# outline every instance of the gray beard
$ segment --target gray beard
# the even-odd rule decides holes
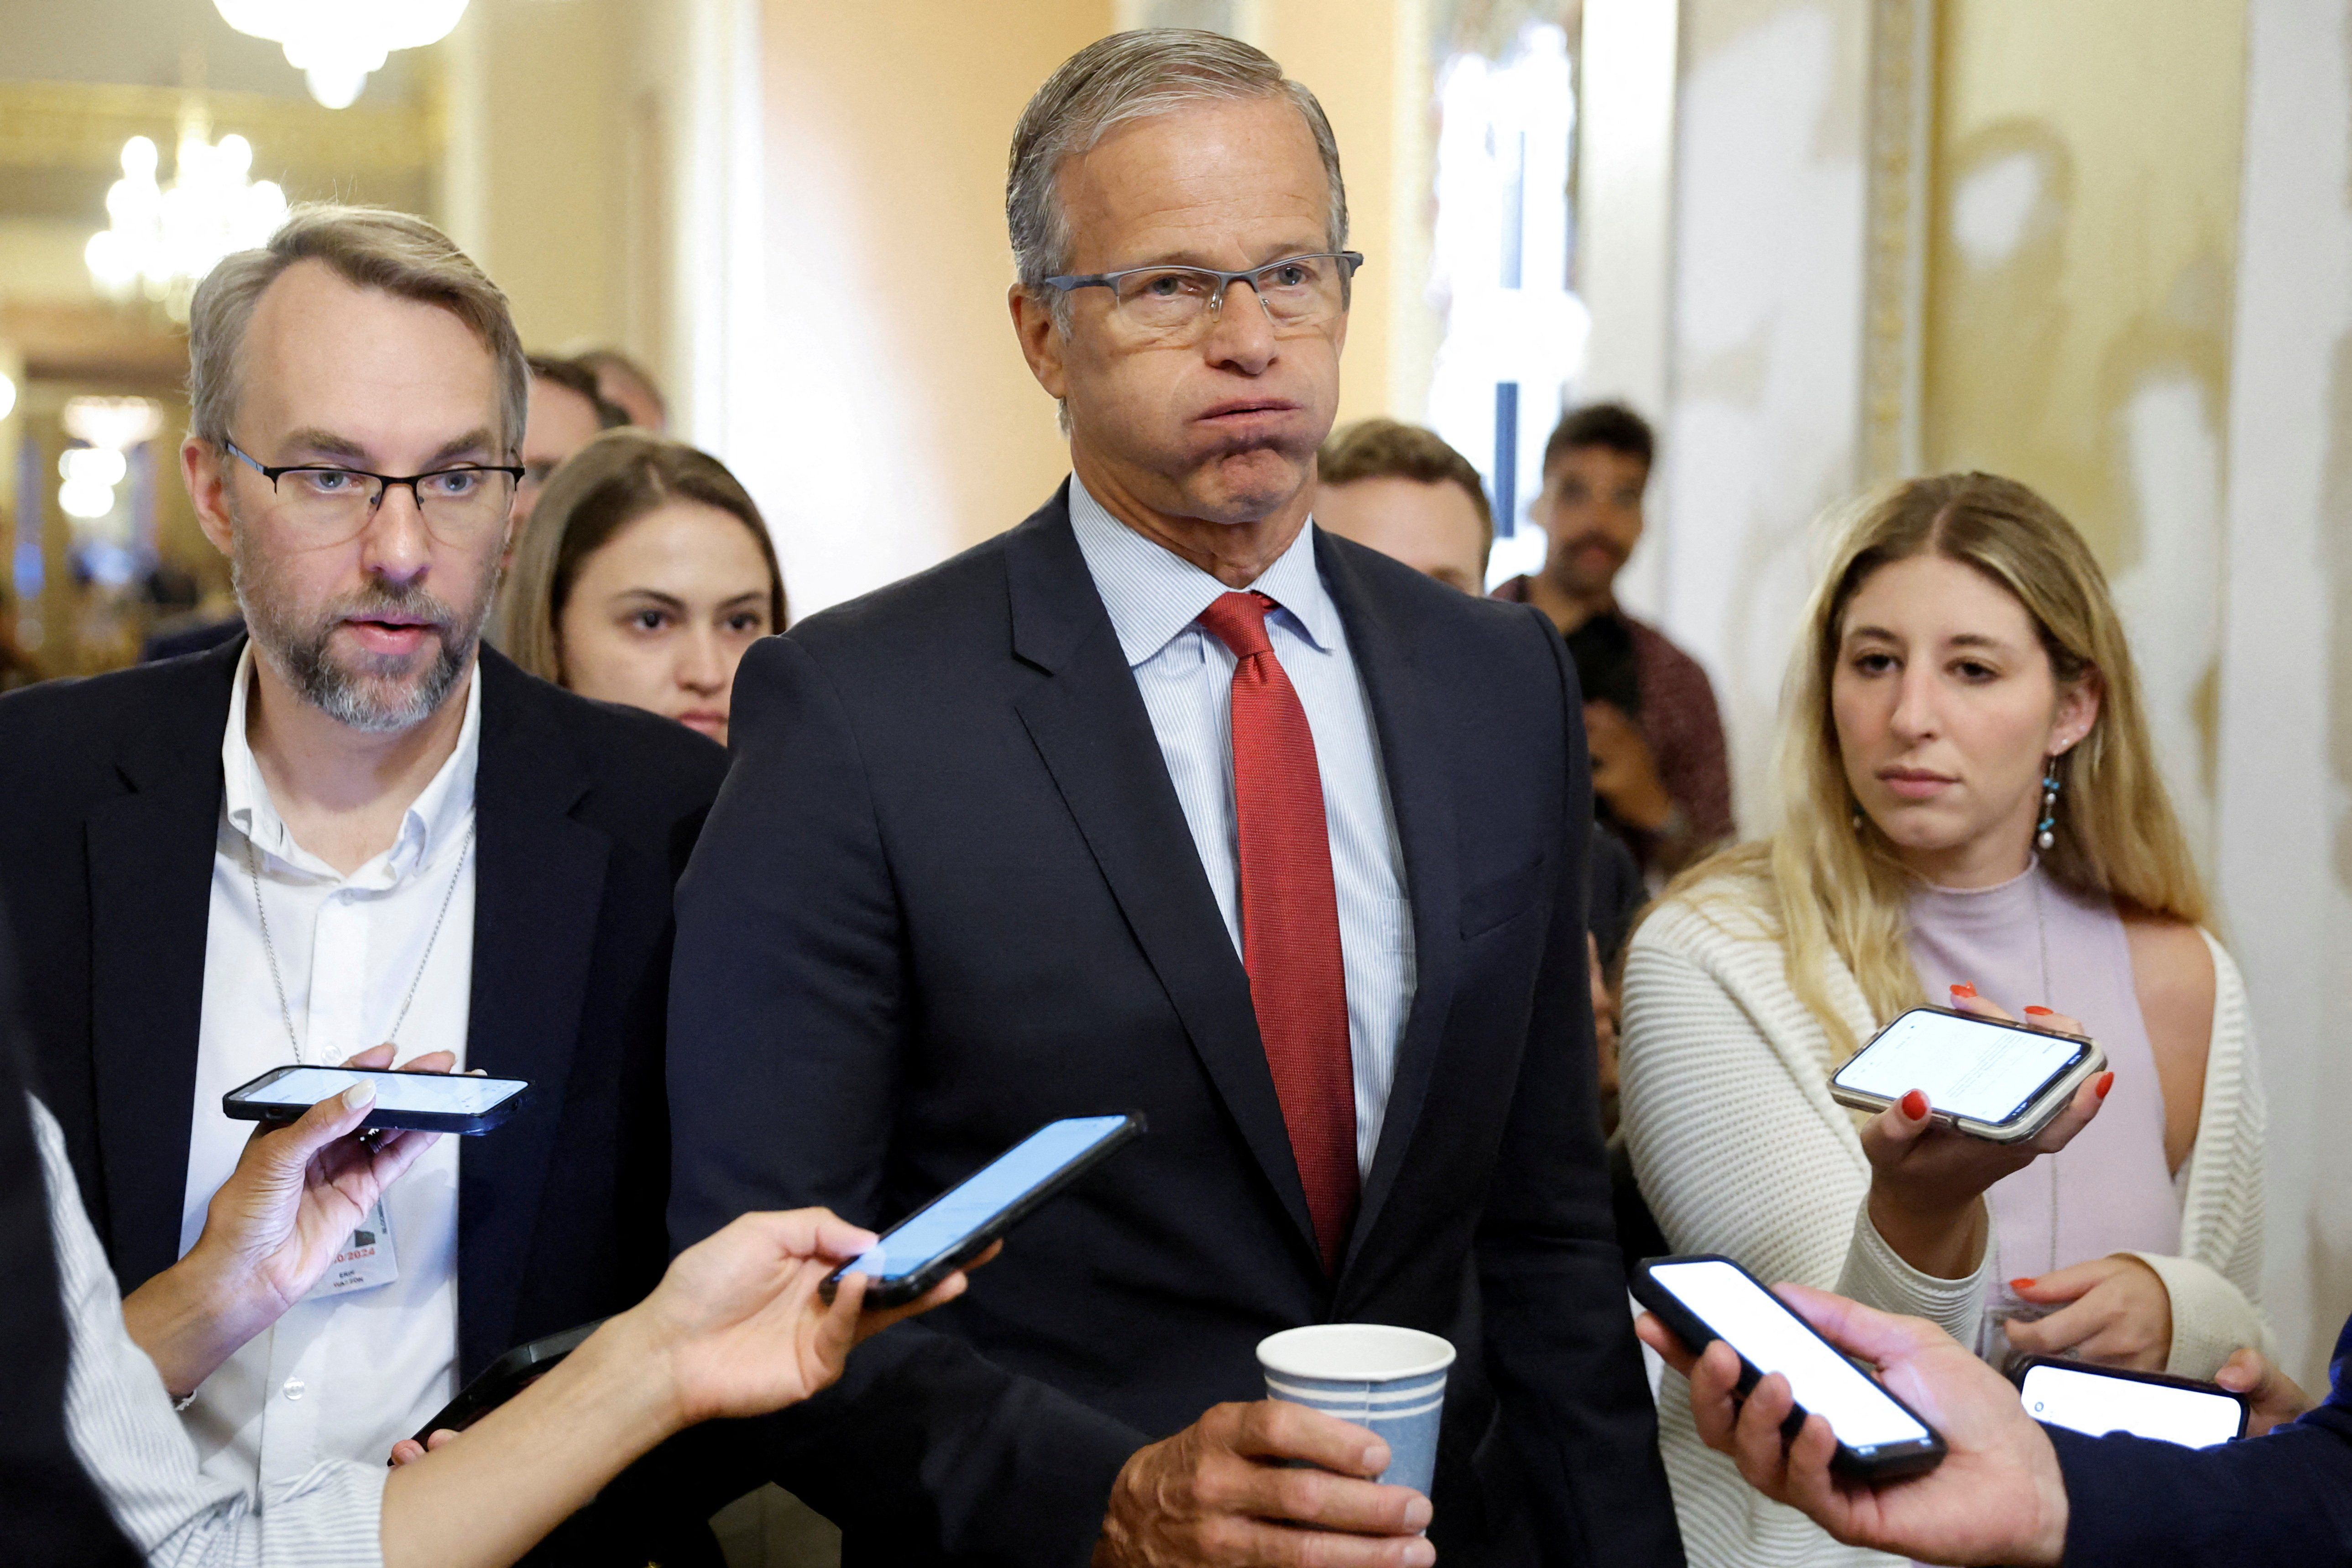
[[[233,584],[257,651],[300,698],[339,722],[363,733],[394,733],[415,726],[435,712],[464,677],[476,654],[482,628],[495,601],[496,557],[473,613],[467,616],[421,587],[376,583],[307,618],[284,602],[271,568],[244,548],[247,535],[240,528],[232,563]],[[421,676],[402,680],[399,660],[362,654],[352,660],[339,660],[331,648],[334,631],[346,618],[396,613],[427,619],[437,633],[437,653]]]

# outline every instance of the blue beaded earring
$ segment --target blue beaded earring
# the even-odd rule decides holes
[[[2041,851],[2048,852],[2053,846],[2056,805],[2061,787],[2057,768],[2057,756],[2048,759],[2042,784],[2043,796],[2041,817],[2036,827],[2034,843]]]

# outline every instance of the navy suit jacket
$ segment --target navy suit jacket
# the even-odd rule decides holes
[[[2051,1427],[2070,1501],[2065,1562],[2069,1568],[2305,1568],[2352,1564],[2352,1321],[2347,1321],[2335,1347],[2328,1399],[2299,1420],[2256,1439],[2200,1450],[2121,1435],[2095,1437]]]
[[[1671,1565],[1682,1558],[1622,1287],[1598,1118],[1582,918],[1591,801],[1572,666],[1539,615],[1458,594],[1350,542],[1319,535],[1316,555],[1369,693],[1405,862],[1418,974],[1381,1139],[1336,1279],[1323,1270],[1248,992],[1137,687],[1057,497],[1024,524],[938,568],[813,618],[747,656],[734,689],[732,769],[683,883],[672,1000],[673,1243],[688,1245],[747,1209],[822,1204],[876,1226],[903,1215],[1054,1117],[1140,1110],[1150,1133],[1024,1224],[965,1300],[862,1348],[842,1386],[767,1425],[784,1483],[845,1527],[850,1561],[1085,1563],[1122,1462],[1221,1402],[1264,1396],[1253,1347],[1272,1331],[1324,1321],[1386,1321],[1443,1333],[1455,1343],[1432,1531],[1448,1560]]]

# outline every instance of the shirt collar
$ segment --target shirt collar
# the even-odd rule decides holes
[[[459,837],[472,817],[479,743],[481,684],[478,663],[468,675],[465,715],[454,751],[405,812],[393,848],[353,873],[349,880],[392,885],[429,860],[440,847]],[[275,808],[247,738],[247,704],[255,673],[255,647],[249,637],[237,664],[222,750],[225,815],[229,825],[260,850],[306,872],[342,881],[342,875],[300,847]]]
[[[1229,589],[1214,576],[1143,536],[1108,513],[1073,473],[1069,488],[1069,510],[1074,532],[1130,667],[1143,664],[1193,624],[1198,616]],[[1275,600],[1313,647],[1328,654],[1339,645],[1339,616],[1316,566],[1311,517],[1290,546],[1249,586]]]

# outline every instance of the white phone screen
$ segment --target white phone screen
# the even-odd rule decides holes
[[[308,1107],[347,1089],[364,1077],[374,1087],[377,1109],[398,1111],[468,1115],[484,1112],[523,1087],[521,1080],[424,1073],[363,1072],[334,1068],[303,1066],[242,1097],[264,1104]]]
[[[2078,1040],[1972,1021],[1933,1011],[1915,1010],[1901,1016],[1835,1075],[1836,1084],[1893,1100],[1915,1089],[1924,1091],[1934,1110],[1995,1125],[2006,1123],[2028,1108],[2087,1048]]]
[[[1778,1372],[1789,1379],[1796,1403],[1807,1412],[1825,1415],[1839,1441],[1855,1450],[1927,1439],[1932,1435],[1868,1376],[1817,1335],[1776,1298],[1735,1266],[1717,1260],[1651,1265],[1650,1275],[1764,1375]]]
[[[2243,1410],[2236,1400],[2226,1395],[2041,1363],[2028,1369],[2020,1394],[2027,1412],[2040,1421],[2095,1436],[2117,1431],[2194,1447],[2214,1447],[2238,1436]]]
[[[915,1273],[958,1245],[1128,1123],[1128,1117],[1114,1115],[1067,1119],[1049,1123],[894,1229],[877,1246],[844,1269],[880,1279],[901,1278]]]

